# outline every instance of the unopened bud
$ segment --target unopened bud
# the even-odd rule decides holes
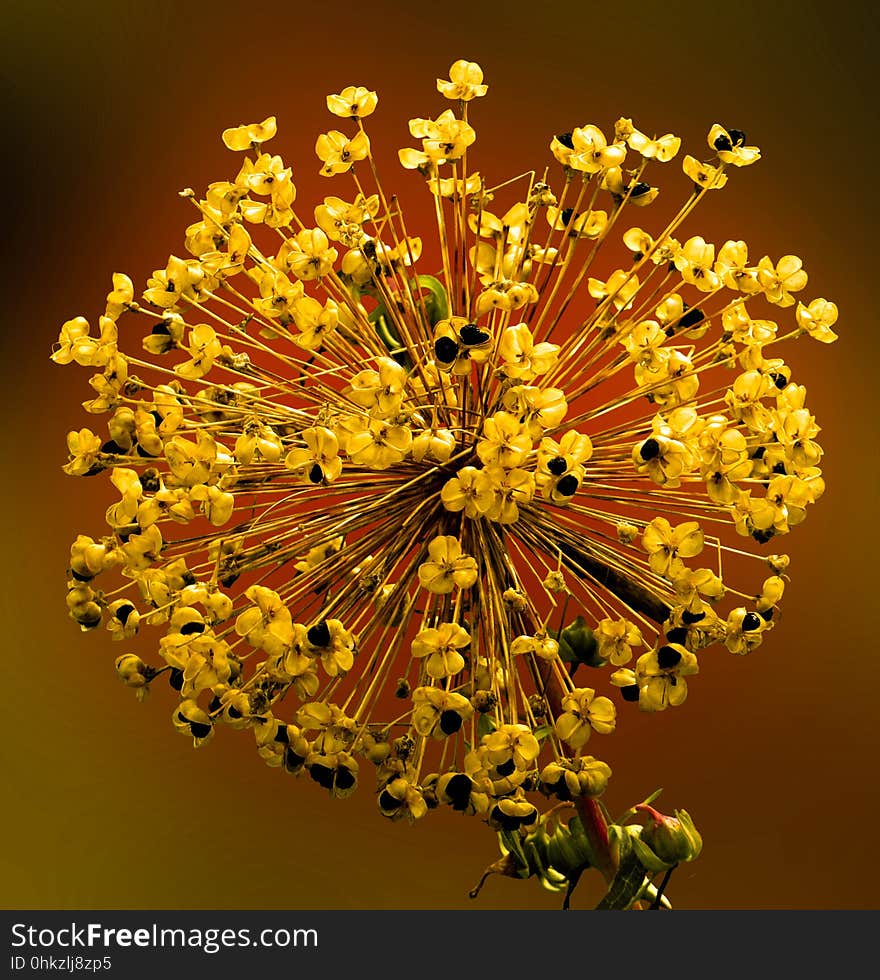
[[[117,658],[115,665],[118,677],[128,686],[135,688],[140,688],[147,684],[151,677],[155,672],[145,664],[140,658],[133,654],[125,654]]]
[[[670,865],[695,860],[702,850],[702,839],[687,811],[677,809],[673,817],[662,814],[647,804],[640,804],[636,809],[651,818],[642,829],[641,840],[663,861]]]

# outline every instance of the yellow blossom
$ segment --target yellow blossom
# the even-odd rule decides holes
[[[245,124],[224,130],[222,136],[223,142],[229,149],[239,151],[246,150],[267,141],[275,136],[277,131],[276,116],[269,116],[260,123]]]
[[[573,749],[579,750],[587,743],[593,730],[602,734],[608,734],[614,730],[616,719],[616,711],[613,704],[607,697],[597,696],[593,688],[577,688],[561,700],[562,711],[555,724],[556,735]]]
[[[696,522],[685,522],[674,527],[663,516],[652,520],[645,529],[642,539],[642,544],[649,557],[649,564],[655,573],[669,579],[679,578],[685,571],[683,559],[694,557],[703,550],[704,542],[703,534]]]
[[[328,95],[326,99],[327,108],[332,114],[344,118],[364,118],[374,113],[378,100],[377,93],[361,86],[346,86],[340,93]]]
[[[319,172],[323,176],[332,176],[349,171],[354,164],[366,158],[370,150],[369,140],[363,129],[350,139],[341,132],[336,130],[332,130],[319,136],[315,145],[316,154],[323,164]]]
[[[462,589],[471,587],[477,581],[478,573],[476,560],[472,557],[464,554],[457,538],[447,535],[435,537],[428,545],[429,560],[418,566],[418,576],[420,584],[430,592],[437,594],[447,594],[457,587]]]
[[[470,635],[460,626],[453,623],[445,623],[436,628],[423,628],[413,640],[411,646],[413,658],[425,659],[425,668],[429,677],[436,679],[443,679],[459,673],[465,667],[465,661],[460,651],[470,645]]]
[[[437,79],[437,90],[448,99],[460,100],[466,102],[485,95],[489,87],[483,83],[483,71],[477,63],[464,60],[457,60],[451,67],[449,73],[449,80]]]

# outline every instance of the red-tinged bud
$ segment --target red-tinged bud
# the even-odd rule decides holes
[[[650,818],[642,829],[641,839],[661,860],[670,865],[695,860],[702,850],[702,839],[688,813],[683,810],[675,810],[675,816],[671,817],[663,814],[647,804],[641,804],[635,808]]]

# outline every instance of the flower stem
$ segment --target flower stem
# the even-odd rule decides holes
[[[607,824],[604,814],[596,800],[588,797],[579,797],[575,802],[576,810],[581,819],[595,859],[595,866],[603,875],[608,883],[612,882],[617,869],[616,862],[611,852]],[[542,661],[539,668],[546,700],[553,715],[558,716],[561,712],[561,704],[564,692],[550,664]]]

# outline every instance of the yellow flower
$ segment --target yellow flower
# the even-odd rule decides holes
[[[305,298],[302,281],[291,282],[284,272],[272,269],[262,273],[259,282],[260,298],[254,301],[254,306],[265,316],[272,318],[278,318],[285,324],[290,321],[296,301]],[[275,335],[269,332],[270,337]],[[316,300],[311,301],[317,304]]]
[[[467,517],[474,519],[488,512],[494,504],[496,496],[490,479],[485,470],[479,470],[472,466],[464,466],[455,477],[449,479],[444,485],[441,492],[441,499],[444,507],[451,512],[463,511]]]
[[[731,289],[736,289],[748,295],[759,292],[761,287],[758,282],[756,269],[747,266],[748,258],[748,250],[746,242],[727,240],[719,251],[715,264],[715,271],[720,277],[724,285]]]
[[[211,325],[201,324],[192,328],[189,335],[189,342],[185,349],[190,355],[190,360],[175,366],[175,371],[180,377],[191,380],[203,377],[210,371],[217,359],[223,356],[224,348]]]
[[[602,302],[610,297],[616,310],[628,309],[631,305],[632,299],[638,291],[640,286],[638,276],[624,270],[617,270],[604,282],[591,276],[588,280],[588,291],[592,297]]]
[[[714,258],[715,254],[714,245],[707,243],[702,237],[696,236],[689,239],[675,259],[675,266],[682,274],[684,281],[705,292],[716,290],[719,285],[719,278],[713,269]]]
[[[434,537],[427,546],[430,560],[418,565],[418,576],[420,584],[431,593],[440,594],[448,594],[455,587],[463,589],[472,587],[477,580],[478,572],[476,560],[472,557],[462,553],[461,545],[457,538],[449,535]]]
[[[744,302],[738,302],[726,309],[722,315],[722,322],[726,332],[730,334],[732,340],[751,346],[759,346],[769,343],[775,338],[777,331],[777,324],[772,321],[751,319]]]
[[[198,301],[200,297],[200,287],[204,277],[199,263],[194,260],[184,260],[172,255],[169,259],[165,270],[156,270],[148,281],[148,286],[143,295],[146,301],[162,309],[171,309],[177,305],[182,298]]]
[[[554,796],[561,801],[568,801],[580,796],[599,797],[606,791],[611,775],[611,769],[607,764],[591,756],[583,756],[572,760],[563,760],[549,763],[540,773],[541,791]]]
[[[627,332],[619,341],[624,347],[632,360],[638,364],[650,367],[655,366],[659,363],[655,353],[667,341],[667,336],[664,330],[656,320],[650,319],[640,322]]]
[[[489,806],[489,798],[487,794],[478,792],[472,779],[466,773],[452,771],[439,776],[436,783],[436,795],[439,802],[451,806],[455,811],[473,814],[485,814]]]
[[[587,743],[593,730],[601,734],[609,734],[614,730],[616,722],[616,711],[612,702],[606,697],[597,695],[593,688],[576,688],[571,693],[564,696],[561,703],[562,712],[557,719],[555,725],[555,734],[573,749],[579,750]]]
[[[799,291],[806,286],[808,278],[801,259],[793,255],[785,255],[774,265],[767,255],[760,260],[757,269],[758,283],[770,302],[782,307],[792,306],[795,301],[791,293]]]
[[[84,317],[79,316],[64,323],[59,334],[58,348],[51,356],[53,361],[60,364],[75,362],[83,366],[101,367],[106,365],[116,351],[117,329],[114,321],[106,316],[100,318],[100,337],[96,339],[90,336],[90,328],[88,322]]]
[[[192,699],[182,700],[175,709],[173,715],[173,723],[176,730],[180,733],[192,737],[193,744],[196,748],[206,743],[213,737],[214,729],[209,715]]]
[[[519,504],[527,503],[532,500],[535,490],[535,479],[533,474],[525,469],[517,468],[510,469],[492,464],[484,470],[493,494],[493,502],[486,512],[487,517],[502,524],[511,524],[519,519]]]
[[[428,186],[432,193],[444,198],[458,200],[462,197],[479,194],[483,188],[483,180],[479,173],[468,174],[467,179],[443,178],[431,175],[428,179]]]
[[[139,534],[131,534],[121,548],[125,561],[126,567],[133,571],[141,571],[146,569],[160,558],[163,545],[163,537],[159,528],[154,524]]]
[[[538,453],[538,465],[540,469],[545,469],[551,474],[557,477],[580,467],[590,459],[593,453],[593,446],[589,437],[575,430],[568,430],[558,442],[550,437],[544,437],[541,441]]]
[[[359,425],[346,439],[346,451],[354,464],[374,469],[386,469],[402,461],[406,456],[410,448],[412,440],[412,433],[406,426],[393,425],[377,419]]]
[[[87,475],[100,469],[99,457],[101,452],[102,443],[101,439],[87,428],[69,432],[67,438],[70,460],[63,468],[64,472],[72,476]]]
[[[352,379],[350,386],[346,389],[346,393],[352,402],[370,412],[375,417],[382,418],[398,414],[402,401],[404,388],[407,378],[406,370],[392,358],[382,357],[377,360],[378,370],[368,369],[357,373]]]
[[[701,380],[694,370],[693,363],[688,355],[678,350],[661,349],[656,352],[655,359],[649,364],[637,364],[634,371],[636,383],[650,395],[653,402],[659,406],[673,408],[689,401],[696,395]]]
[[[301,230],[296,235],[285,242],[285,247],[279,255],[279,260],[283,261],[296,278],[306,281],[319,279],[329,274],[338,255],[337,249],[331,247],[325,233],[318,228]]]
[[[361,129],[351,140],[340,131],[332,130],[319,136],[315,145],[316,154],[323,164],[319,172],[323,176],[332,176],[349,171],[354,163],[363,160],[369,155],[370,147],[369,140],[365,132]]]
[[[323,426],[315,426],[303,430],[301,434],[306,444],[305,448],[295,448],[290,450],[285,458],[285,466],[298,475],[300,479],[313,484],[325,482],[329,483],[338,478],[342,470],[342,461],[339,457],[339,445],[337,437],[333,431]]]
[[[471,641],[469,633],[460,626],[453,623],[443,623],[437,628],[423,628],[412,641],[411,647],[412,657],[425,660],[425,669],[429,677],[439,680],[454,676],[462,671],[466,662],[459,651],[469,646]]]
[[[693,455],[683,442],[655,433],[647,439],[634,445],[632,453],[632,459],[637,471],[648,475],[654,483],[673,489],[681,486],[681,477],[689,471],[693,464]]]
[[[557,388],[539,388],[535,386],[519,384],[509,389],[504,396],[503,403],[505,408],[521,419],[531,440],[541,439],[545,431],[556,428],[567,414],[568,407],[564,392]]]
[[[310,655],[320,658],[324,670],[329,677],[336,677],[350,670],[354,662],[355,640],[353,634],[347,630],[339,619],[322,619],[308,629],[306,635]]]
[[[327,108],[333,114],[340,117],[357,119],[364,118],[372,114],[377,106],[378,98],[377,93],[361,86],[347,86],[338,94],[328,95],[326,99]]]
[[[410,452],[411,458],[417,462],[429,459],[442,463],[447,462],[451,456],[455,447],[455,436],[449,429],[441,428],[428,428],[423,430],[413,437]]]
[[[521,795],[500,798],[491,808],[488,818],[489,825],[497,830],[509,832],[518,831],[527,831],[535,826],[538,820],[539,813],[536,807]]]
[[[132,308],[134,293],[134,287],[131,279],[123,273],[114,273],[112,277],[113,288],[106,298],[105,316],[115,320],[127,309]]]
[[[412,136],[422,140],[423,151],[428,160],[436,164],[440,164],[461,158],[469,147],[475,141],[476,135],[474,129],[466,121],[457,119],[451,109],[443,112],[435,120],[419,118],[410,120],[409,127]]]
[[[471,717],[474,709],[469,700],[460,694],[445,691],[439,688],[422,686],[413,691],[412,698],[414,707],[412,719],[413,726],[420,735],[437,739],[443,739],[459,731],[463,723]]]
[[[606,617],[598,623],[593,633],[598,643],[598,652],[601,659],[619,667],[629,662],[632,657],[632,647],[643,645],[643,640],[640,630],[635,625],[623,618],[616,620]]]
[[[117,658],[115,665],[118,677],[124,684],[135,689],[140,697],[145,696],[149,691],[148,683],[153,672],[140,658],[133,654],[124,654]]]
[[[313,781],[329,791],[332,798],[345,798],[353,794],[357,787],[357,779],[359,768],[357,761],[347,752],[340,751],[336,752],[312,752],[306,757],[305,767]]]
[[[253,647],[262,649],[271,656],[281,656],[293,641],[293,625],[291,613],[276,592],[263,586],[250,586],[244,594],[254,606],[240,614],[235,621],[235,632]]]
[[[624,202],[641,207],[650,205],[659,194],[659,188],[653,187],[646,182],[627,178],[621,167],[612,167],[603,172],[600,183],[600,188],[610,192],[614,201],[617,206],[622,206]]]
[[[595,125],[587,125],[582,128],[576,128],[571,132],[572,150],[566,164],[573,169],[590,174],[621,165],[626,155],[626,146],[619,143],[608,144],[604,134]]]
[[[422,818],[427,812],[427,805],[421,792],[406,779],[402,778],[397,778],[388,783],[381,791],[378,799],[380,812],[392,819],[398,819],[404,816],[411,822]]]
[[[511,654],[515,656],[531,654],[545,661],[552,661],[558,658],[559,646],[558,642],[547,634],[546,630],[540,630],[533,635],[521,635],[514,639],[510,647]]]
[[[509,377],[525,382],[530,382],[540,375],[546,374],[556,363],[560,346],[546,342],[535,344],[531,331],[525,322],[506,328],[502,333],[498,348],[498,354],[503,363],[504,373]]]
[[[714,124],[710,130],[707,139],[709,146],[717,152],[718,157],[723,163],[732,164],[738,167],[748,166],[759,160],[761,155],[758,147],[745,145],[746,136],[742,131],[735,129],[728,130],[718,124]]]
[[[571,131],[553,136],[550,143],[550,149],[557,161],[565,167],[569,167],[569,161],[574,150],[573,135]]]
[[[224,144],[230,149],[236,151],[247,150],[269,140],[276,135],[277,125],[275,116],[269,116],[260,123],[245,124],[224,130],[222,136]]]
[[[277,433],[269,426],[263,423],[256,417],[243,421],[243,431],[236,441],[233,452],[237,462],[246,465],[253,463],[255,459],[275,463],[280,460],[282,453],[282,443]]]
[[[328,298],[323,306],[311,296],[303,296],[293,300],[293,319],[300,333],[295,337],[295,342],[303,349],[309,351],[319,351],[328,339],[333,336],[339,323],[339,308],[334,300]]]
[[[554,230],[566,231],[569,238],[581,238],[594,239],[599,237],[606,228],[608,221],[608,214],[603,210],[591,210],[581,213],[577,213],[571,208],[560,209],[554,206],[549,206],[546,212],[546,220]]]
[[[639,689],[638,700],[641,709],[647,711],[661,711],[670,706],[679,706],[685,701],[688,691],[686,677],[698,673],[699,668],[696,656],[679,643],[668,643],[641,656],[636,663],[636,683]]]
[[[542,438],[538,448],[537,461],[536,486],[540,489],[544,498],[559,504],[567,503],[577,491],[585,475],[584,464],[592,457],[593,447],[589,437],[574,430],[568,430],[559,442],[549,437]]]
[[[477,63],[464,60],[457,60],[451,67],[449,73],[449,81],[437,78],[437,90],[448,99],[470,101],[475,98],[484,96],[488,90],[488,86],[483,83],[483,71]]]
[[[323,203],[317,206],[314,210],[316,225],[333,241],[339,241],[348,246],[356,246],[364,238],[363,225],[375,217],[379,208],[379,195],[373,195],[367,198],[359,194],[353,203],[349,204],[337,197],[331,196],[325,198]]]
[[[728,178],[721,170],[708,164],[702,163],[692,156],[686,155],[683,162],[684,173],[692,180],[698,190],[721,189],[726,185]]]
[[[754,527],[760,531],[772,531],[776,533],[787,533],[790,528],[802,522],[806,516],[806,507],[816,499],[816,488],[800,477],[789,475],[780,475],[770,481],[764,498],[750,501],[749,514]]]
[[[643,548],[648,553],[650,567],[657,574],[671,580],[681,577],[686,571],[683,560],[697,555],[703,550],[704,542],[703,533],[696,522],[686,522],[673,527],[666,518],[657,517],[646,526],[642,539]]]
[[[756,613],[748,611],[745,607],[738,607],[729,614],[726,624],[725,646],[733,653],[740,655],[748,654],[763,642],[763,633],[773,625]]]
[[[528,726],[519,724],[504,724],[494,731],[484,736],[481,743],[485,751],[487,761],[496,768],[504,767],[511,763],[518,771],[526,771],[531,767],[540,752],[540,745]]]
[[[838,339],[838,335],[830,328],[836,323],[838,316],[838,309],[835,303],[820,298],[813,301],[807,306],[799,302],[796,313],[798,326],[813,338],[823,343],[831,343]]]
[[[472,364],[482,364],[490,357],[492,350],[492,334],[463,317],[454,317],[437,322],[434,332],[434,344],[433,349],[437,365],[442,370],[461,376],[470,374]]]
[[[119,563],[122,559],[121,553],[106,542],[96,542],[90,536],[79,534],[70,548],[70,568],[77,581],[82,582],[89,581],[97,575]]]
[[[641,154],[645,159],[656,160],[660,162],[668,162],[676,156],[680,148],[681,139],[670,133],[653,139],[649,138],[638,130],[634,129],[627,137],[626,141],[630,148]]]
[[[515,467],[523,461],[532,448],[532,439],[517,417],[507,412],[499,412],[485,420],[481,437],[477,444],[477,455],[486,466],[495,465],[510,468]]]
[[[282,184],[290,182],[291,176],[291,168],[285,167],[281,156],[263,153],[253,161],[247,157],[235,182],[244,186],[249,192],[262,196],[268,196],[279,193],[283,193],[279,188]]]

